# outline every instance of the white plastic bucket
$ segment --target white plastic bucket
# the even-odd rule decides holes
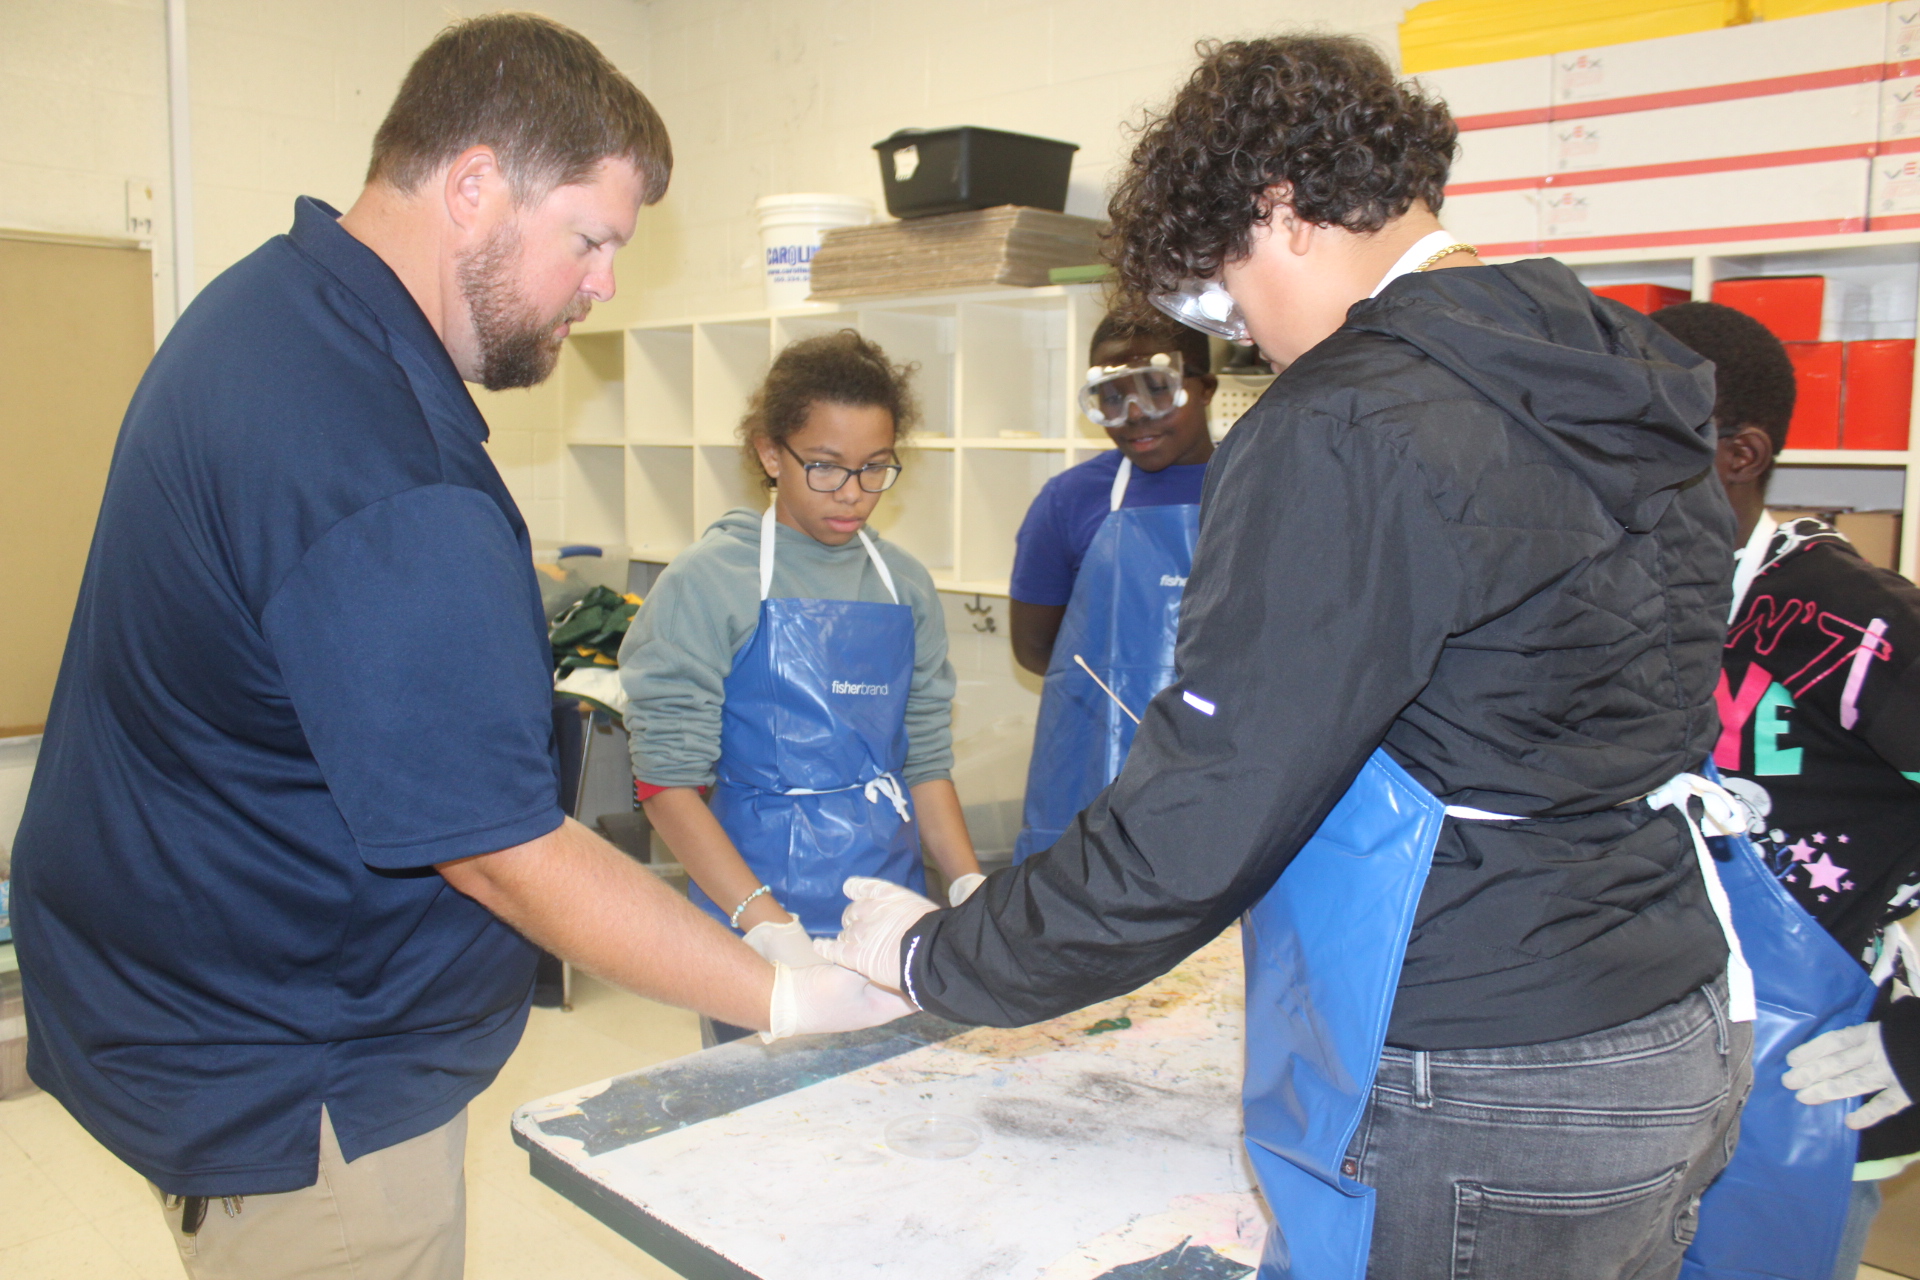
[[[873,204],[866,198],[826,193],[795,193],[760,198],[755,207],[760,221],[767,300],[770,310],[804,304],[811,290],[810,263],[825,230],[836,227],[865,225],[873,220]]]

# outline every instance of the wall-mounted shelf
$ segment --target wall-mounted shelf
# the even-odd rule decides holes
[[[1590,286],[1645,282],[1688,290],[1696,300],[1708,300],[1715,280],[1738,276],[1817,273],[1828,278],[1821,339],[1831,341],[1915,338],[1920,322],[1920,230],[1898,230],[1635,250],[1583,251],[1555,254]],[[1920,569],[1920,484],[1913,483],[1920,460],[1920,399],[1910,410],[1908,449],[1789,449],[1781,451],[1776,491],[1792,482],[1795,469],[1894,469],[1901,472],[1899,570],[1912,579]]]

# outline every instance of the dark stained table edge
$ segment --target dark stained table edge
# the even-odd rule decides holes
[[[544,1149],[528,1144],[516,1130],[514,1139],[528,1150],[532,1176],[671,1269],[690,1280],[761,1280],[755,1275],[642,1210],[593,1180],[586,1178]]]

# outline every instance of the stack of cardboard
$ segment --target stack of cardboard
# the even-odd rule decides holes
[[[1039,286],[1048,284],[1051,268],[1096,263],[1100,258],[1099,223],[1090,219],[1028,207],[1004,206],[996,208],[828,230],[812,260],[812,299],[818,300],[996,285]]]

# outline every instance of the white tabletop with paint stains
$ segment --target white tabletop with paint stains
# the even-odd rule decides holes
[[[513,1117],[514,1139],[529,1152],[532,1173],[691,1280],[834,1280],[863,1275],[945,1280],[992,1276],[1021,1280],[1238,1280],[1256,1268],[1268,1225],[1242,1147],[1240,1117],[1244,1008],[1240,942],[1236,926],[1165,976],[1133,993],[1049,1022],[1019,1029],[965,1028],[924,1014],[870,1031],[761,1046],[756,1039],[731,1044],[526,1104]]]

